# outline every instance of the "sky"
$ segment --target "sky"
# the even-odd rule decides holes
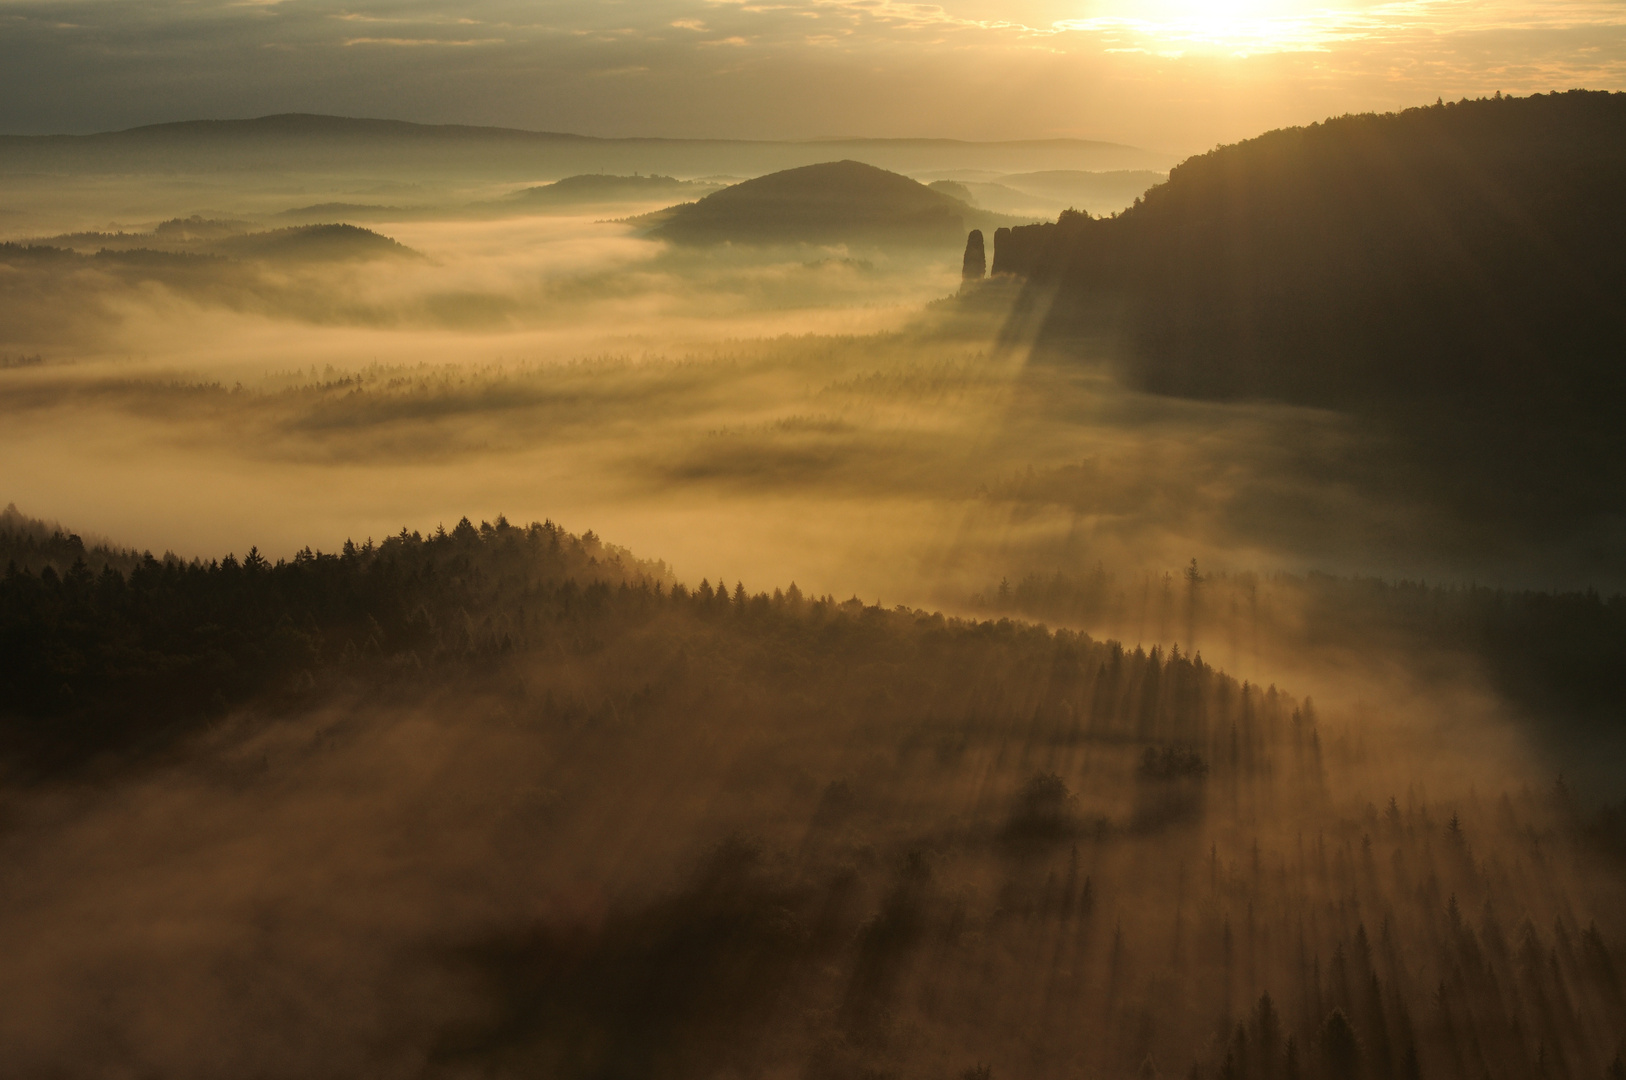
[[[940,4],[861,0],[373,0],[344,4],[299,0],[0,0],[0,133],[83,133],[182,119],[244,117],[292,111],[506,126],[606,136],[782,138],[931,136],[976,139],[1075,137],[1105,139],[1184,155],[1275,128],[1353,111],[1388,110],[1445,99],[1574,88],[1626,89],[1626,4],[1618,0],[1417,0],[1325,6],[1288,0],[947,0]]]

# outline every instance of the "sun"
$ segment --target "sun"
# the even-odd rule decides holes
[[[1276,52],[1323,51],[1334,41],[1363,33],[1371,19],[1350,8],[1336,8],[1289,0],[1104,0],[1089,17],[1057,22],[1058,29],[1098,32],[1120,51],[1152,52],[1167,55],[1201,52],[1247,55]]]

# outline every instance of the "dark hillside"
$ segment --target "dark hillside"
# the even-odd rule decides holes
[[[1270,396],[1337,407],[1358,399],[1426,394],[1488,399],[1534,394],[1556,400],[1622,390],[1619,353],[1626,340],[1626,95],[1573,92],[1561,95],[1454,103],[1389,115],[1348,116],[1309,127],[1278,131],[1189,160],[1118,219],[1097,221],[1075,217],[1033,232],[1024,254],[1003,267],[1064,283],[1050,333],[1064,336],[1077,309],[1066,298],[1125,284],[1134,375],[1150,388],[1204,396]]]
[[[615,588],[636,582],[645,593],[663,580],[663,567],[638,562],[592,536],[570,537],[549,523],[514,529],[503,520],[477,528],[467,521],[431,537],[407,533],[328,554],[307,550],[273,565],[252,549],[246,557],[194,562],[83,544],[79,537],[23,518],[11,506],[0,521],[0,703],[0,755],[27,772],[79,763],[109,753],[158,748],[232,705],[252,699],[286,700],[356,671],[418,668],[441,657],[499,654],[527,638],[528,609],[600,611]]]
[[[1392,115],[1350,116],[1272,133],[1189,160],[1126,213],[1101,221],[1079,215],[997,236],[994,270],[1027,274],[1057,291],[1040,338],[1066,355],[1081,336],[1112,329],[1122,344],[1121,361],[1131,381],[1153,391],[1202,397],[1261,398],[1380,413],[1416,445],[1417,458],[1460,474],[1494,460],[1497,471],[1460,486],[1506,503],[1511,488],[1558,512],[1577,499],[1592,505],[1618,486],[1610,478],[1626,376],[1626,95],[1579,92],[1443,104]]]

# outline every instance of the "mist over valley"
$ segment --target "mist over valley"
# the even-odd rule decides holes
[[[1626,626],[1619,440],[1621,95],[1578,93],[1477,99],[1274,131],[1188,159],[1087,139],[627,140],[300,115],[160,125],[94,136],[3,136],[0,142],[0,955],[0,1076],[1074,1078],[1619,1078],[1626,1025]]]

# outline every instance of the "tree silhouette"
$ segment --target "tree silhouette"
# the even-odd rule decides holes
[[[1330,1080],[1355,1080],[1359,1070],[1361,1053],[1359,1043],[1354,1029],[1344,1011],[1339,1008],[1333,1010],[1322,1025],[1318,1038],[1322,1058]]]

